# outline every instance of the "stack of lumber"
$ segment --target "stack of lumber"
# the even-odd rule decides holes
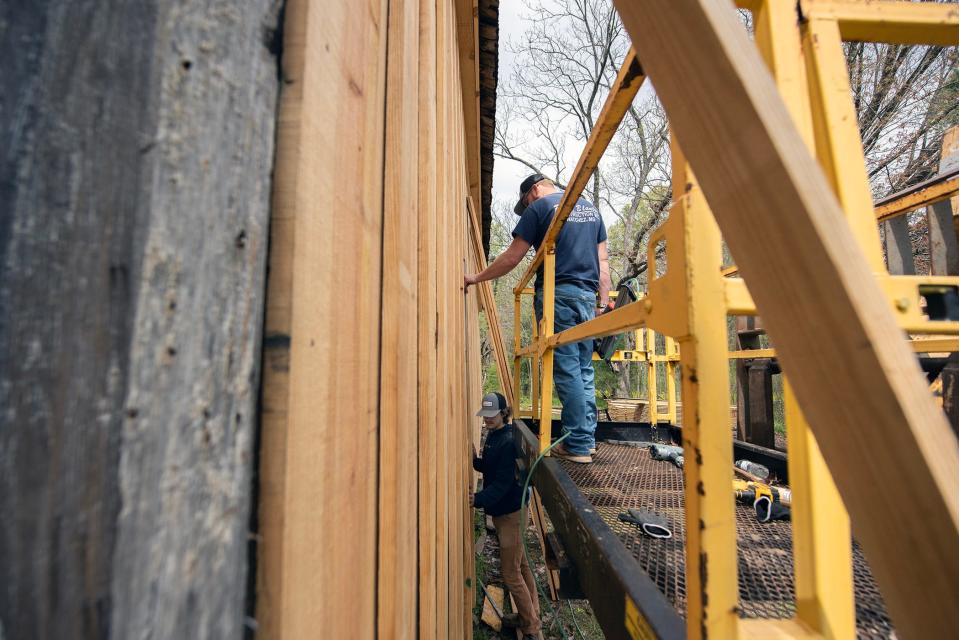
[[[650,422],[649,401],[645,399],[619,398],[610,398],[606,401],[609,420],[617,422]],[[668,409],[668,403],[661,399],[658,403],[658,410],[660,417],[665,416]],[[676,402],[677,423],[682,424],[682,402]],[[734,404],[730,409],[731,422],[735,424],[737,417],[737,408]],[[601,418],[605,418],[604,412],[600,411]]]

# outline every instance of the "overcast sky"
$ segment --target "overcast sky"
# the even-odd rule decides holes
[[[501,0],[499,7],[499,50],[498,87],[502,88],[504,81],[511,77],[514,71],[515,57],[511,50],[510,43],[518,41],[524,30],[525,25],[521,18],[526,9],[520,0]],[[514,161],[496,157],[494,163],[492,194],[495,208],[497,201],[504,200],[516,202],[519,184],[530,172],[528,168]]]
[[[520,41],[528,23],[522,18],[528,11],[521,0],[501,0],[499,7],[499,45],[498,92],[505,84],[515,71],[516,57],[512,52],[511,44]],[[493,206],[494,210],[499,209],[498,204],[502,201],[508,202],[511,209],[518,198],[519,183],[532,172],[529,168],[518,162],[494,156],[494,169],[492,190]],[[586,143],[570,137],[566,146],[566,163],[569,174],[574,167]],[[608,216],[604,215],[607,226],[613,222]]]

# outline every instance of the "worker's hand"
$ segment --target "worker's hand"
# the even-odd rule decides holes
[[[464,277],[464,292],[468,291],[469,286],[477,283],[476,277],[467,273]]]
[[[598,303],[600,304],[596,308],[593,316],[598,316],[608,311],[612,311],[615,306],[615,300],[608,300],[604,307],[602,302]]]

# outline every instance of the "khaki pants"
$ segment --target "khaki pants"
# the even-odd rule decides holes
[[[500,547],[501,571],[505,583],[516,602],[522,633],[537,635],[541,629],[538,594],[533,575],[527,562],[521,537],[525,530],[528,520],[528,514],[526,508],[506,515],[493,517],[493,522],[496,529]]]

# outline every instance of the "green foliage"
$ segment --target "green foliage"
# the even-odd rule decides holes
[[[785,421],[783,375],[775,375],[772,379],[774,430],[776,433],[785,434],[786,430]]]

